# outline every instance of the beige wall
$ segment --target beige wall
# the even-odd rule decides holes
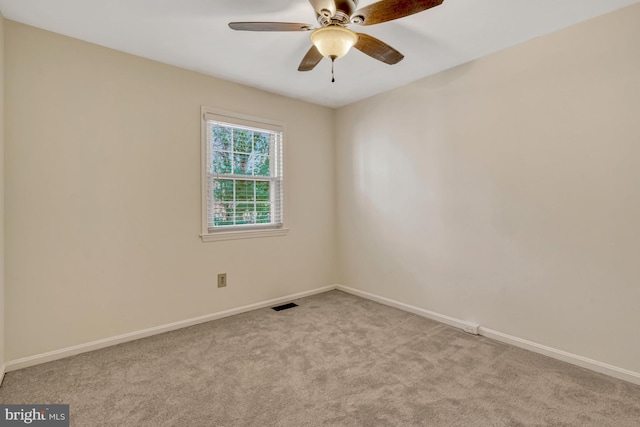
[[[640,166],[640,56],[638,52],[640,4],[515,47],[339,110],[337,116],[338,235],[342,284],[453,317],[474,322],[491,329],[640,373],[640,341],[638,337],[640,289]]]
[[[5,306],[4,299],[5,289],[4,278],[5,274],[4,263],[5,252],[4,248],[5,244],[4,229],[4,128],[4,34],[4,18],[0,12],[0,371],[4,371],[5,353]]]
[[[640,169],[636,168],[640,150],[640,62],[634,41],[640,39],[640,6],[635,6],[527,43],[336,111],[270,94],[6,21],[6,129],[6,360],[12,360],[327,285],[337,282],[640,373],[640,344],[637,335],[640,272],[636,261],[640,248]],[[200,104],[286,122],[287,128],[285,171],[288,236],[212,243],[200,242]],[[229,274],[229,288],[216,289],[214,276],[221,271]],[[336,212],[338,229],[337,247],[334,231]]]
[[[334,284],[335,277],[333,113],[330,109],[279,96],[125,54],[9,21],[6,25],[6,160],[6,222],[7,360],[11,360]],[[285,222],[290,231],[288,236],[206,243],[199,238],[201,224],[200,165],[200,105],[281,121],[286,124],[285,157]],[[216,273],[228,273],[228,288],[216,288]]]

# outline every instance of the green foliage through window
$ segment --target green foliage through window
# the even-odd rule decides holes
[[[215,227],[273,223],[275,217],[274,204],[279,196],[273,184],[280,184],[272,169],[272,161],[277,145],[278,133],[238,127],[222,123],[208,122],[208,129],[210,140],[209,167],[209,200],[211,211],[209,215],[209,223]]]

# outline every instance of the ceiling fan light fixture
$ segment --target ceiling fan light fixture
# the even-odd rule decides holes
[[[358,41],[358,36],[355,32],[343,27],[335,25],[332,25],[314,30],[310,37],[313,44],[324,57],[337,59],[345,55]]]

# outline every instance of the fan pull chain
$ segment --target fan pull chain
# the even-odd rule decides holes
[[[331,82],[333,83],[335,82],[334,71],[334,65],[336,57],[336,56],[333,55],[330,57],[332,62],[331,63],[331,72],[332,78]]]

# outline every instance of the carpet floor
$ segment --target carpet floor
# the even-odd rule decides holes
[[[339,291],[334,291],[297,300],[298,307],[277,312],[266,308],[8,373],[0,390],[0,404],[70,404],[71,426],[437,426],[640,426],[640,387],[616,379],[482,337],[470,335],[445,325]]]

